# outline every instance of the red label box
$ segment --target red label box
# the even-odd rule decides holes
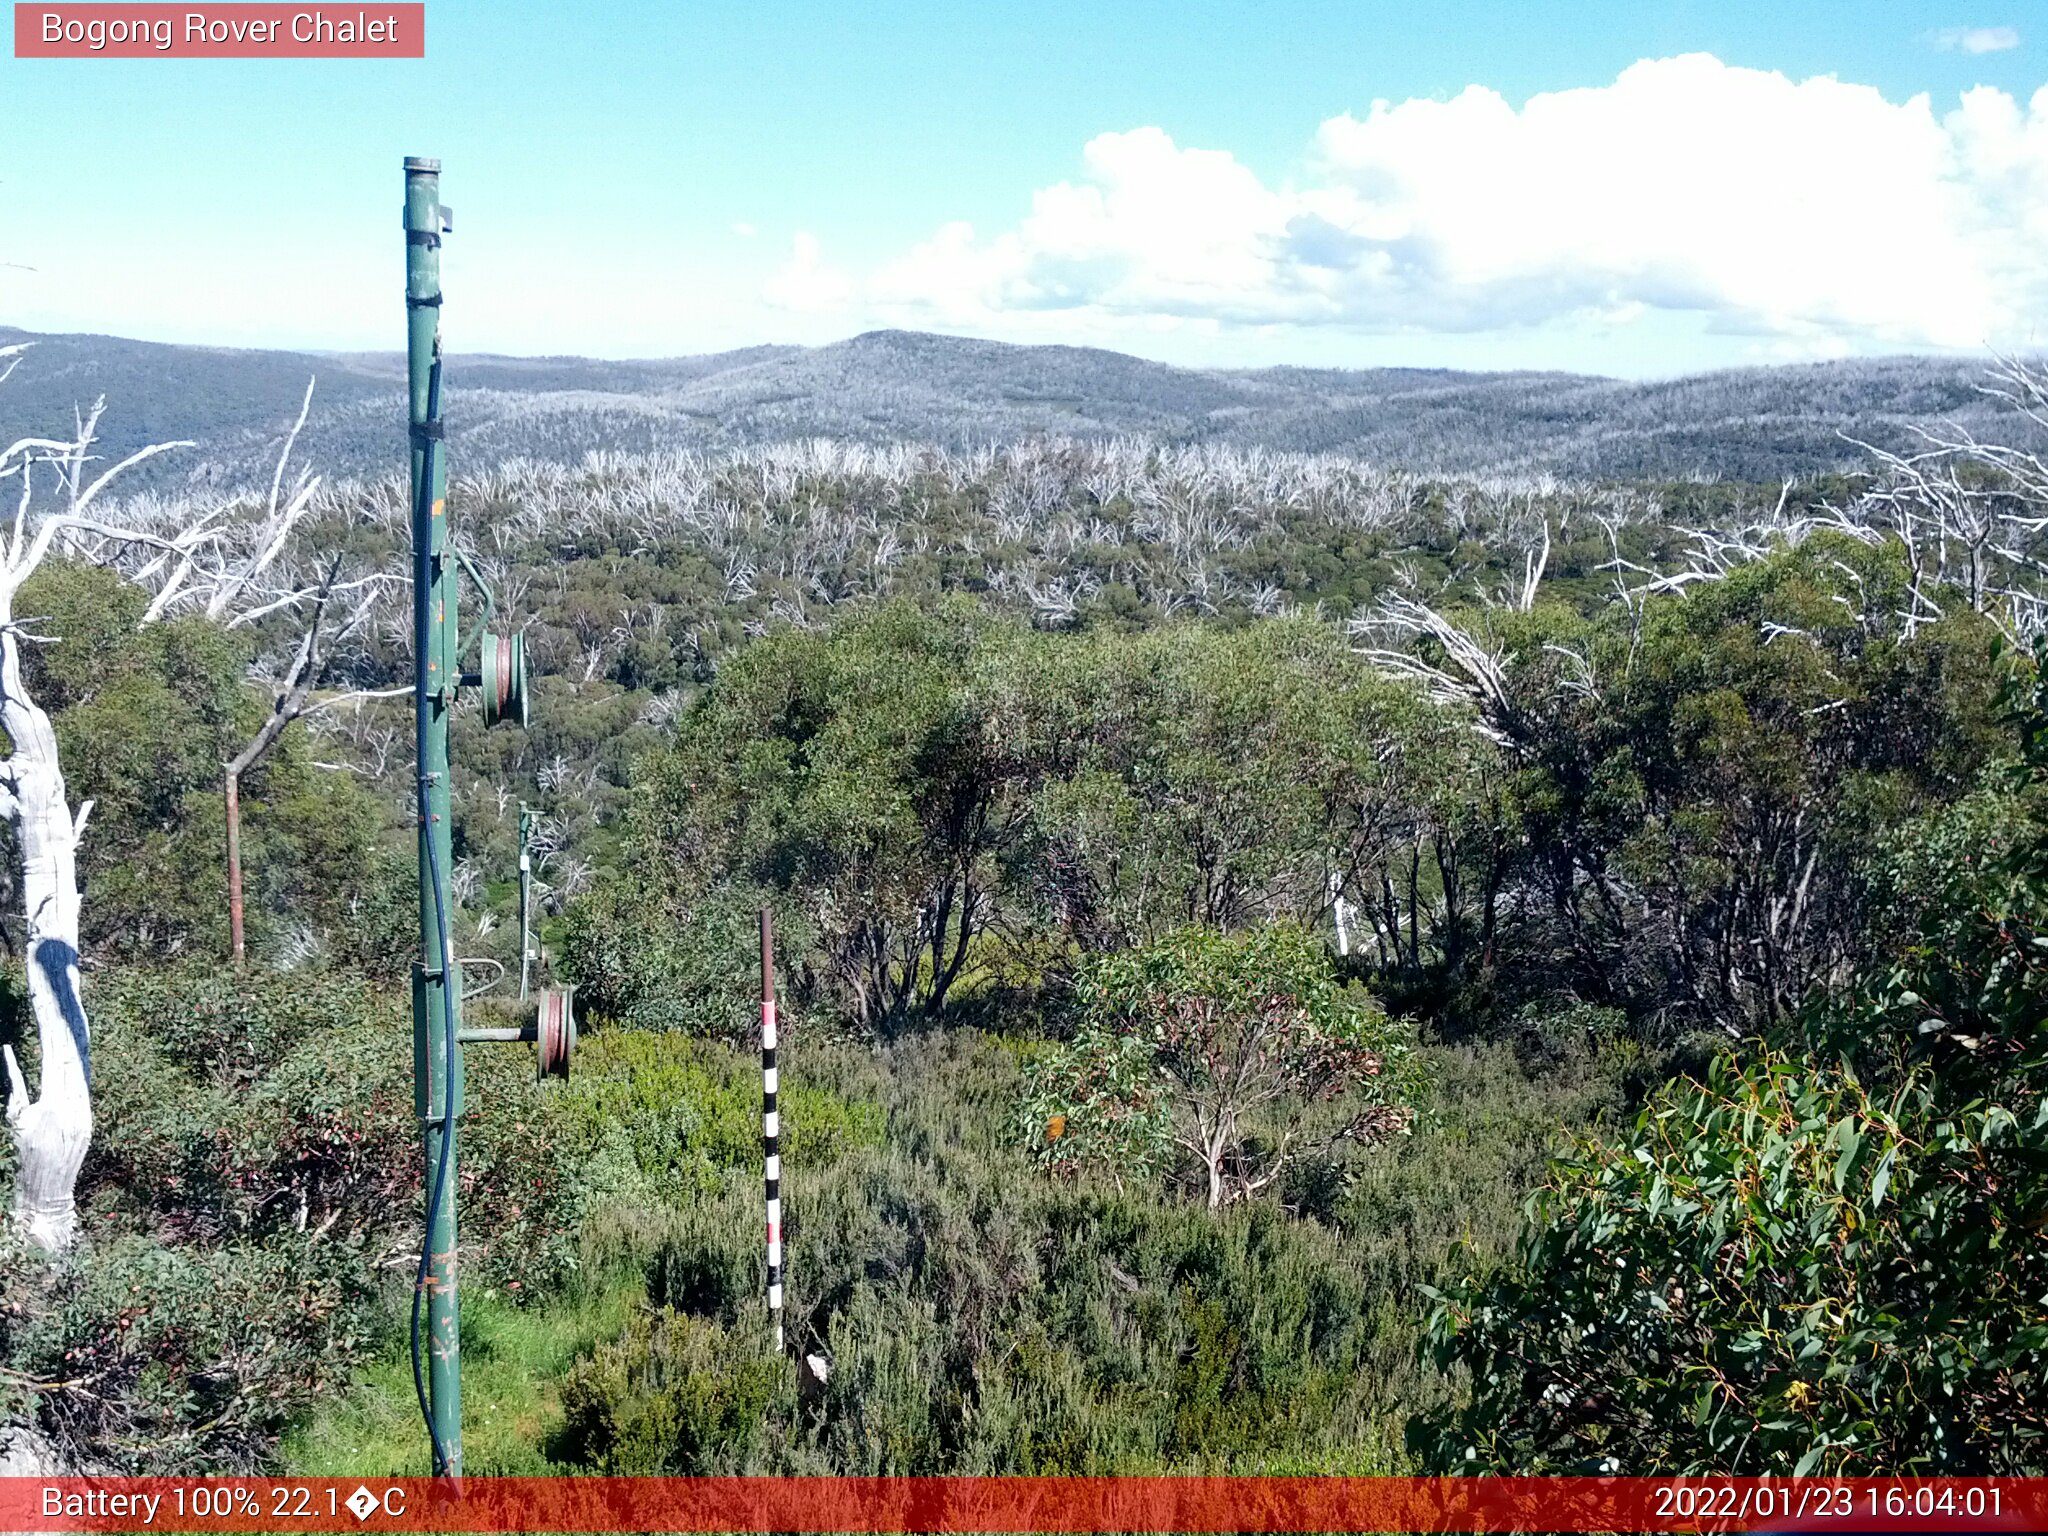
[[[914,1533],[918,1536],[966,1536],[970,1533],[1392,1533],[1555,1532],[1860,1536],[1872,1532],[2048,1530],[2048,1479],[1905,1479],[1686,1477],[1353,1478],[1349,1477],[943,1477],[909,1478],[741,1477],[595,1477],[473,1478],[437,1483],[421,1479],[286,1479],[0,1478],[0,1530],[46,1532],[278,1532],[410,1536],[414,1533]]]
[[[425,46],[425,4],[359,0],[353,4],[230,3],[226,4],[16,3],[14,7],[16,58],[424,58]]]

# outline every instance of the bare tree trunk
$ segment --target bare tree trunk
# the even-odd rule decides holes
[[[30,1243],[55,1253],[69,1248],[76,1235],[75,1186],[93,1128],[89,1080],[89,1029],[79,990],[79,896],[76,875],[76,844],[89,804],[74,818],[68,806],[55,735],[48,715],[28,697],[22,681],[17,636],[8,613],[0,613],[0,723],[14,748],[5,763],[19,847],[28,956],[27,981],[40,1050],[38,1093],[33,1100],[11,1047],[4,1052],[10,1092],[6,1117],[19,1155],[12,1216]]]
[[[322,624],[333,592],[339,564],[338,558],[329,564],[319,586],[312,591],[312,608],[295,658],[262,726],[241,752],[223,766],[223,785],[226,819],[226,853],[232,957],[238,968],[246,962],[245,908],[240,840],[240,779],[262,762],[291,723],[323,705],[310,702],[311,692],[327,665],[328,652],[323,646]],[[354,690],[324,702],[331,704],[357,699],[385,697],[411,691],[407,689]],[[355,629],[364,619],[368,606],[359,606],[328,642]]]
[[[231,763],[224,773],[228,899],[232,958],[237,968],[245,964],[245,916],[239,828],[239,770]]]
[[[1219,1125],[1203,1142],[1202,1151],[1208,1181],[1208,1207],[1212,1212],[1221,1209],[1225,1195],[1223,1167],[1230,1143],[1226,1126]]]

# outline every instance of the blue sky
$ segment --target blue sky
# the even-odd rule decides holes
[[[459,224],[447,253],[449,342],[458,349],[658,356],[775,341],[819,342],[886,324],[1116,348],[1202,364],[1551,366],[1630,374],[1846,353],[2030,345],[2048,267],[2048,75],[2030,9],[2013,4],[1572,4],[1188,3],[545,4],[430,0],[425,61],[0,60],[0,262],[0,323],[233,345],[392,348],[402,335],[396,207],[401,156],[440,154]]]

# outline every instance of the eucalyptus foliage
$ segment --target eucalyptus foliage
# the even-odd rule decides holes
[[[1938,817],[1927,838],[1953,852],[1921,898],[1920,934],[1895,963],[1872,971],[1855,990],[1819,1000],[1786,1038],[1721,1056],[1702,1080],[1680,1080],[1653,1098],[1626,1136],[1585,1142],[1534,1197],[1518,1259],[1497,1276],[1443,1292],[1430,1335],[1438,1362],[1470,1374],[1471,1403],[1449,1419],[1415,1426],[1426,1459],[1441,1469],[2038,1474],[2048,1455],[2048,955],[2047,694],[2037,672],[2010,693],[2021,753],[1980,800]]]

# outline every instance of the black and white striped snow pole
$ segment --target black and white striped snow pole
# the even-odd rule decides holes
[[[761,1046],[764,1090],[763,1105],[766,1218],[767,1296],[778,1355],[784,1348],[782,1318],[783,1294],[777,1051],[777,1019],[774,987],[772,914],[764,907],[760,913],[761,965]]]

